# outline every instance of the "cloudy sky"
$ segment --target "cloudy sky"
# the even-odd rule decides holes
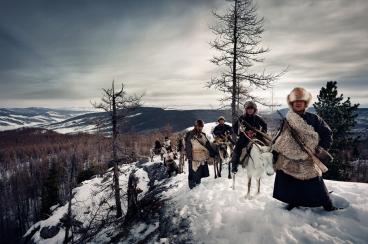
[[[144,100],[146,106],[216,108],[219,104],[218,99],[222,96],[218,92],[205,88],[205,84],[217,70],[209,61],[214,52],[208,44],[214,37],[208,27],[214,20],[210,13],[212,9],[222,10],[226,2],[222,0],[104,0],[27,1],[11,0],[0,0],[0,107],[25,107],[30,106],[63,107],[75,106],[88,107],[91,100],[97,100],[101,93],[101,88],[108,88],[113,80],[124,82],[131,93],[145,93]],[[275,101],[285,105],[285,96],[294,86],[305,86],[315,95],[328,80],[338,80],[340,91],[368,108],[368,0],[257,0],[259,15],[265,17],[264,45],[272,50],[264,56],[267,60],[258,68],[276,72],[288,67],[288,72],[276,84],[274,89]],[[271,95],[271,91],[256,93],[268,99]]]

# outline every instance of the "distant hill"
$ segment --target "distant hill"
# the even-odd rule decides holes
[[[16,129],[22,127],[37,127],[54,123],[62,121],[79,115],[88,113],[89,112],[69,109],[54,109],[46,108],[30,107],[28,108],[0,108],[0,130],[5,130]]]
[[[18,108],[6,109],[2,108],[0,111],[0,130],[8,130],[23,127],[39,127],[56,131],[60,133],[76,133],[81,132],[94,133],[97,131],[96,124],[99,123],[101,132],[105,132],[109,131],[110,125],[108,121],[109,114],[105,112],[100,112],[70,109],[26,108]],[[223,115],[229,122],[231,115],[229,110],[204,109],[192,110],[166,109],[153,107],[141,107],[129,114],[125,124],[120,124],[120,129],[124,131],[146,133],[161,129],[170,126],[174,132],[183,130],[188,127],[192,126],[196,119],[202,119],[206,122],[215,122],[219,116]],[[368,108],[360,108],[359,111],[358,123],[354,130],[355,133],[364,134],[368,134]],[[276,113],[261,113],[261,114],[269,125],[270,130],[276,130],[280,123],[280,116]],[[280,110],[285,116],[287,109],[285,108]]]

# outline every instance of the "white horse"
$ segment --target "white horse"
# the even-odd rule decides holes
[[[248,181],[247,198],[250,199],[250,193],[252,178],[255,178],[257,181],[257,194],[261,193],[260,192],[260,188],[261,178],[265,172],[269,177],[275,173],[273,166],[273,155],[269,146],[264,146],[257,144],[253,144],[248,157],[248,162],[246,166]],[[244,157],[243,160],[247,160]]]

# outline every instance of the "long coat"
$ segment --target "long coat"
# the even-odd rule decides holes
[[[295,152],[295,141],[290,141],[289,153],[287,148],[280,146],[275,154],[278,158],[276,164],[276,175],[274,187],[273,197],[283,202],[291,204],[295,206],[314,207],[324,206],[326,208],[332,207],[332,203],[325,185],[322,178],[321,173],[316,170],[310,158],[304,160],[302,153]],[[306,138],[305,144],[308,144],[321,147],[328,150],[332,143],[332,131],[322,118],[312,113],[306,112],[299,114],[288,112],[293,116],[287,117],[289,122],[293,123],[293,117],[297,121],[302,118],[301,123],[294,123],[297,127],[306,122],[303,129],[308,128],[311,130],[309,137],[307,135],[299,134],[299,136]],[[283,131],[285,128],[283,123],[275,140],[275,149],[277,146],[278,140],[285,140],[283,141],[294,140],[289,138],[285,139],[287,136]],[[294,156],[300,154],[300,159],[293,158]],[[315,143],[308,141],[308,140],[316,140]],[[305,133],[309,132],[304,129]],[[316,136],[312,134],[316,132]]]
[[[201,132],[199,133],[194,129],[190,131],[185,135],[185,148],[188,161],[188,179],[189,187],[192,188],[201,183],[201,179],[209,176],[209,170],[207,162],[204,159],[199,165],[195,165],[195,162],[193,162],[193,142],[197,140],[200,140],[203,145],[208,151],[209,156],[213,157],[215,156],[215,152],[211,146],[209,141],[205,133]]]

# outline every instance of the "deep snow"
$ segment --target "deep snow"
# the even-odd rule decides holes
[[[183,218],[189,218],[191,225],[191,229],[195,243],[299,243],[368,243],[368,184],[330,181],[326,181],[327,188],[333,192],[331,196],[335,204],[346,209],[333,212],[326,212],[321,208],[301,208],[290,211],[285,210],[285,204],[272,198],[274,177],[263,176],[261,187],[260,195],[255,195],[255,181],[252,190],[253,199],[248,200],[246,196],[247,182],[245,170],[240,169],[236,177],[236,190],[231,189],[232,181],[225,177],[214,179],[213,174],[208,178],[203,180],[201,185],[190,191],[187,185],[186,175],[179,175],[173,181],[179,182],[179,188],[169,190],[166,194],[174,201]]]

